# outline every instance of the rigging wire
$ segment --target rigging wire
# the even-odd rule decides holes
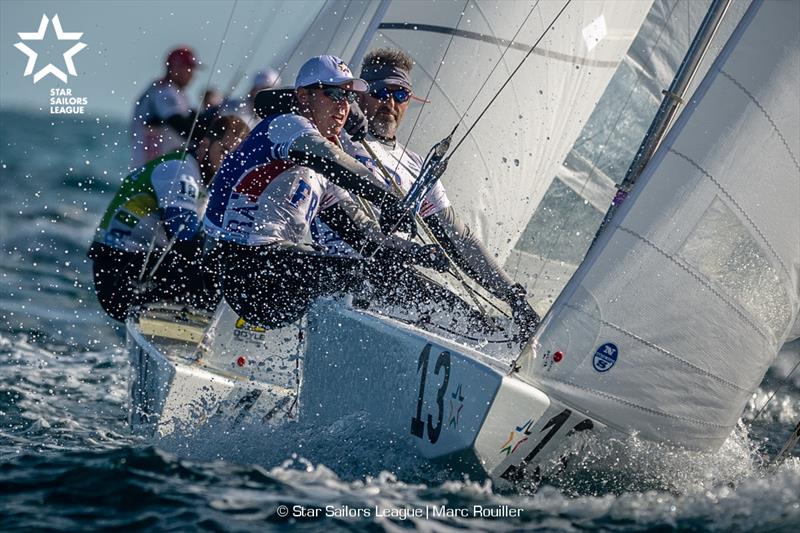
[[[513,44],[521,31],[536,8],[539,4],[541,0],[537,0],[533,5],[512,37],[508,42],[505,48],[477,91],[465,110],[459,118],[457,125],[462,124],[464,119],[496,70],[501,63],[506,54]]]
[[[225,43],[238,2],[238,0],[234,0],[223,34],[205,84],[204,92],[208,90],[222,49]],[[185,227],[182,223],[167,243],[154,265],[146,276],[140,276],[140,283],[146,283],[155,274],[165,258],[177,241],[178,236]],[[185,161],[192,138],[201,113],[198,109],[194,116],[188,135],[183,146],[181,158],[181,164]],[[144,261],[145,268],[149,261],[151,256],[157,234],[155,233],[149,249]],[[176,170],[172,181],[176,180],[182,166],[182,164]]]
[[[780,390],[788,381],[792,375],[797,369],[800,365],[800,361],[799,359],[790,372],[781,381],[778,386],[771,394],[762,407],[759,409],[750,422],[750,426],[757,420],[764,411]]]
[[[247,49],[249,56],[245,55],[245,59],[231,77],[226,93],[227,96],[232,95],[238,87],[242,80],[246,76],[246,71],[256,54],[256,53],[263,43],[277,17],[273,17],[263,23],[261,31],[256,33]],[[282,7],[284,2],[281,0],[277,6],[272,8],[272,12],[279,11]]]
[[[507,78],[491,99],[486,105],[478,116],[448,155],[445,160],[446,163],[454,154],[467,138],[475,127],[513,78],[550,30],[566,9],[571,4],[572,0],[567,0],[560,10],[539,37],[534,43],[524,57]]]
[[[432,78],[424,99],[407,138],[404,144],[402,153],[398,159],[398,163],[394,170],[395,174],[396,173],[402,159],[406,155],[408,145],[415,132],[425,107],[429,101],[430,95],[436,83],[439,73],[455,37],[455,34],[460,26],[466,12],[468,6],[471,0],[466,0],[462,9],[458,20],[453,32],[451,34],[449,40],[442,57]],[[386,194],[382,197],[385,201]]]
[[[284,70],[288,67],[289,63],[294,57],[297,52],[305,40],[301,37],[297,41],[294,47],[278,70],[279,77],[283,77]],[[303,34],[304,35],[313,27],[325,10],[328,4],[332,0],[326,0],[319,9],[309,25],[306,28]]]

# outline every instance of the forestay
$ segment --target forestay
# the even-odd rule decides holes
[[[733,429],[747,402],[797,320],[800,288],[800,108],[797,104],[797,88],[800,83],[800,3],[754,1],[628,198],[548,314],[535,340],[536,352],[528,349],[519,360],[521,378],[608,425],[655,440],[666,440],[696,448],[718,447]]]

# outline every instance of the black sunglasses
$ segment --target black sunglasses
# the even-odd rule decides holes
[[[345,101],[351,104],[356,102],[357,98],[357,93],[340,87],[332,86],[323,86],[322,91],[328,98],[337,103],[341,103]]]
[[[384,101],[388,100],[391,96],[397,103],[404,103],[411,98],[411,92],[405,88],[401,88],[392,90],[386,87],[380,89],[371,91],[370,94],[373,98]]]

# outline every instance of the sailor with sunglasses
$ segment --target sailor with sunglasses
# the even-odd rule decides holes
[[[355,143],[348,145],[351,154],[384,179],[383,186],[389,190],[390,186],[384,177],[384,170],[388,172],[402,191],[407,192],[419,175],[422,164],[421,157],[397,141],[397,130],[413,97],[410,71],[414,61],[402,50],[382,48],[372,51],[364,59],[360,76],[370,84],[369,92],[359,93],[359,105],[368,118],[369,132],[364,141],[369,147],[371,154]],[[423,199],[419,213],[444,249],[461,269],[487,290],[510,305],[522,337],[528,337],[540,318],[527,301],[525,288],[515,283],[499,266],[468,226],[458,218],[440,181]],[[413,269],[405,269],[397,276],[385,276],[384,282],[393,284],[406,298],[440,301],[443,296],[433,289],[430,284],[415,276]],[[352,233],[345,218],[337,215],[337,209],[333,207],[320,215],[325,224],[314,224],[315,238],[322,244],[342,251],[344,247],[337,236]],[[373,154],[380,160],[374,162]]]
[[[386,194],[381,182],[367,169],[340,148],[339,138],[356,95],[369,89],[365,81],[354,77],[346,64],[337,57],[327,55],[310,58],[300,69],[291,97],[296,106],[293,112],[278,112],[264,118],[235,151],[226,157],[212,184],[204,224],[206,233],[218,242],[211,251],[219,267],[224,297],[235,311],[249,322],[263,327],[278,327],[299,319],[316,296],[354,290],[373,269],[363,268],[364,258],[328,256],[305,241],[312,220],[338,197],[341,210],[347,213],[349,222],[377,246],[393,252],[396,261],[435,266],[441,263],[441,250],[382,235],[378,222],[369,218],[349,193],[383,205],[386,212],[401,220],[398,199]]]

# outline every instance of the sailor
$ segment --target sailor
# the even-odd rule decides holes
[[[277,86],[280,82],[280,76],[278,72],[270,67],[254,73],[252,86],[244,98],[235,98],[226,100],[223,105],[224,112],[231,112],[241,117],[252,130],[261,120],[255,112],[255,100],[258,93],[263,90],[270,89]]]
[[[153,82],[143,94],[137,99],[130,126],[132,150],[131,168],[137,168],[165,154],[183,148],[189,135],[196,114],[189,106],[184,89],[188,86],[200,64],[193,50],[186,47],[179,47],[172,50],[166,58],[166,70],[163,77]]]
[[[165,299],[180,301],[202,307],[213,307],[218,299],[213,286],[206,286],[204,267],[201,261],[203,244],[201,222],[206,198],[205,187],[219,167],[225,155],[234,149],[249,130],[242,120],[233,116],[225,116],[216,120],[199,143],[195,153],[185,153],[181,150],[168,153],[138,168],[126,177],[102,217],[88,255],[93,261],[95,290],[102,307],[114,319],[124,321],[132,306]]]
[[[397,130],[414,95],[411,82],[412,58],[402,50],[382,48],[370,52],[363,60],[361,77],[370,84],[370,90],[359,94],[359,103],[368,120],[369,132],[364,140],[370,151],[356,143],[349,144],[351,154],[382,178],[383,186],[388,189],[392,186],[385,178],[384,171],[388,172],[399,188],[406,194],[419,175],[423,159],[397,141]],[[437,182],[424,198],[419,213],[437,240],[459,268],[480,285],[510,306],[522,336],[527,338],[539,321],[539,317],[526,300],[526,289],[521,285],[516,283],[502,270],[469,227],[459,219],[446,194],[441,182]],[[418,302],[426,300],[440,301],[444,296],[429,283],[415,275],[414,269],[399,270],[390,268],[383,279],[395,293]],[[352,235],[353,230],[334,204],[319,216],[328,224],[315,223],[314,232],[317,242],[343,250],[338,235]]]
[[[351,291],[362,283],[362,275],[370,276],[371,270],[362,258],[330,257],[304,240],[314,217],[338,194],[336,186],[377,204],[384,200],[384,223],[402,221],[397,198],[387,194],[375,176],[338,146],[340,135],[357,94],[368,89],[366,81],[354,77],[346,64],[336,56],[324,55],[309,59],[301,68],[296,78],[294,96],[298,113],[280,113],[265,117],[234,153],[227,157],[213,181],[208,208],[204,222],[207,233],[217,239],[224,297],[234,310],[249,322],[266,327],[277,327],[295,321],[303,315],[313,299],[320,295]],[[432,246],[423,247],[402,239],[383,235],[377,222],[360,210],[354,197],[342,194],[341,207],[354,225],[370,239],[393,253],[394,260],[441,267],[443,257],[439,248]]]

